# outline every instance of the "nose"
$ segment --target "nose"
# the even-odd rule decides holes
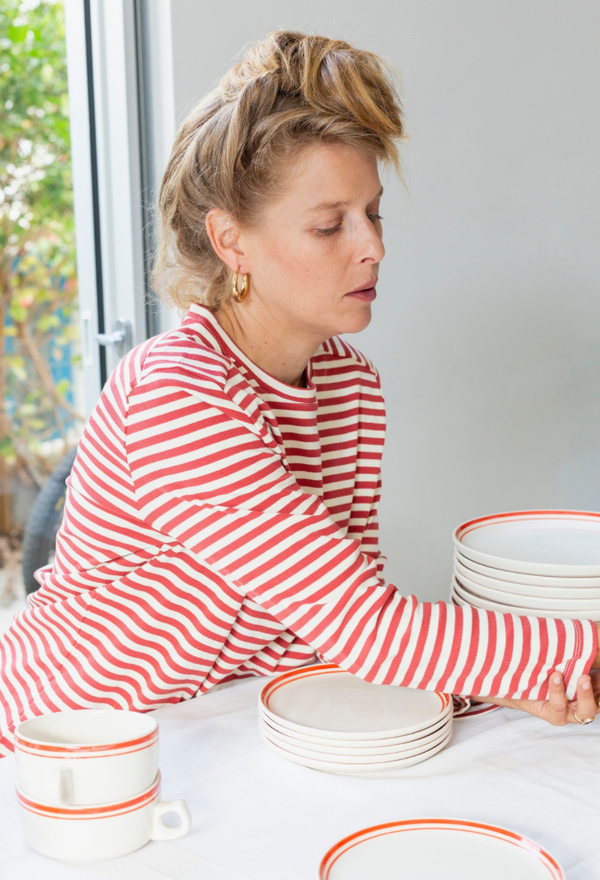
[[[366,217],[357,230],[357,239],[356,254],[357,262],[366,263],[379,263],[383,258],[385,254],[385,248],[382,240],[380,224],[369,219]]]

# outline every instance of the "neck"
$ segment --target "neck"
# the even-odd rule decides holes
[[[299,332],[294,332],[287,328],[270,313],[266,313],[257,302],[252,305],[246,302],[239,304],[228,304],[221,307],[215,316],[218,323],[241,351],[255,364],[271,376],[289,385],[304,387],[304,373],[309,360],[321,344],[322,340],[316,340]]]

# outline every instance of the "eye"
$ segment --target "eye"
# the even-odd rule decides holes
[[[322,236],[326,236],[330,235],[334,233],[341,228],[341,224],[337,224],[336,226],[328,228],[322,229],[317,229],[316,231],[318,235]]]
[[[368,216],[371,221],[379,220],[383,220],[384,219],[381,215],[377,214],[369,214]]]

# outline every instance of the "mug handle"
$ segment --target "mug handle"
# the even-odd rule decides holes
[[[165,840],[178,838],[185,835],[191,829],[191,816],[189,810],[185,801],[183,799],[167,802],[156,802],[153,807],[151,839],[156,840]],[[181,820],[181,824],[176,827],[172,827],[166,826],[161,818],[168,812],[172,812],[179,816]]]
[[[46,772],[46,778],[50,788],[56,792],[60,805],[71,805],[73,801],[73,777],[71,769],[67,767],[65,768],[54,768]]]

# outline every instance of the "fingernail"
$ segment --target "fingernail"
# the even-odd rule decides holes
[[[561,684],[561,677],[559,676],[555,676],[553,679],[553,683],[559,685],[557,684]]]
[[[590,683],[589,681],[585,681],[582,685],[582,689],[587,690],[590,688]]]

